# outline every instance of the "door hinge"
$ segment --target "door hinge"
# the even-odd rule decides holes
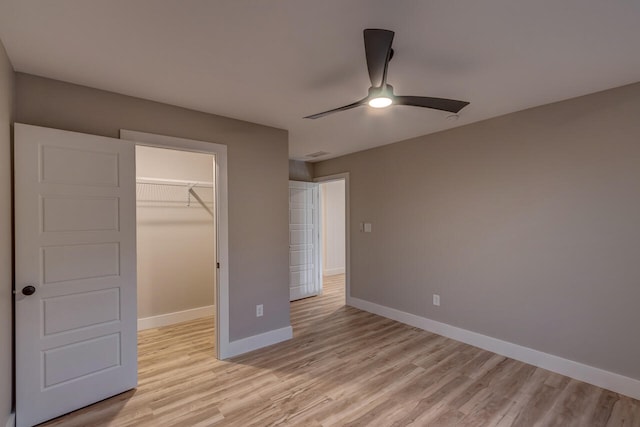
[[[216,268],[219,269],[220,268],[220,264],[218,261],[216,264]]]

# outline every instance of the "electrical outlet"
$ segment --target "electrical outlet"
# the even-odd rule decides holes
[[[256,305],[256,317],[262,317],[263,315],[263,304],[258,304],[260,305]]]
[[[440,295],[436,294],[433,294],[433,305],[436,306],[440,306]]]

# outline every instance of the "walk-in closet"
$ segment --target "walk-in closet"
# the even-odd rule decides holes
[[[138,287],[138,330],[144,330],[171,326],[181,327],[186,322],[214,322],[216,265],[215,242],[215,168],[214,155],[144,146],[136,146],[137,257]]]

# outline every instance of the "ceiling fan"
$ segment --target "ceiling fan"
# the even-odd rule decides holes
[[[309,119],[317,119],[336,112],[344,111],[368,104],[370,106],[376,108],[383,108],[392,105],[403,105],[428,108],[456,113],[469,104],[469,102],[448,99],[417,96],[402,96],[394,95],[392,86],[387,83],[387,73],[388,63],[392,59],[394,52],[391,47],[394,35],[393,31],[381,29],[364,29],[364,35],[365,51],[368,71],[371,83],[366,97],[351,104],[305,117]]]

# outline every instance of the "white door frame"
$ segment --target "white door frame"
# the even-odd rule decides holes
[[[351,290],[350,283],[351,281],[350,266],[350,194],[349,173],[346,172],[324,176],[314,178],[313,182],[321,183],[344,180],[345,186],[345,297],[346,305],[351,305]]]
[[[227,163],[227,146],[222,144],[121,129],[120,134],[120,139],[130,140],[138,145],[210,154],[214,155],[216,166],[215,188],[216,230],[215,234],[216,254],[219,265],[216,271],[215,325],[214,329],[216,337],[216,357],[221,360],[229,357],[229,281],[228,216]]]

